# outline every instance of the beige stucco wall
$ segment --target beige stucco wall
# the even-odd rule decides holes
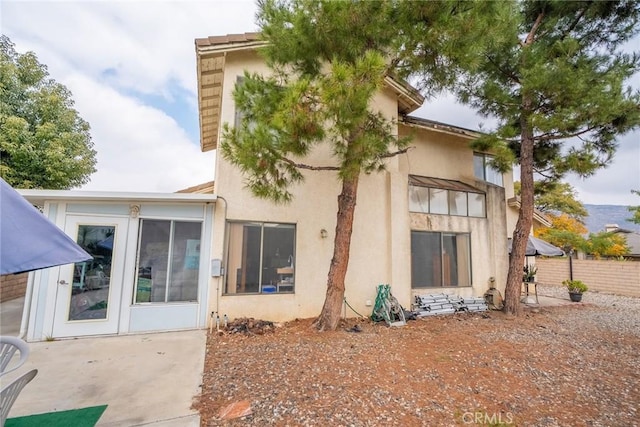
[[[506,279],[506,209],[504,189],[476,182],[473,173],[473,155],[467,139],[438,132],[414,130],[399,125],[400,135],[414,134],[413,148],[406,154],[387,160],[387,171],[361,176],[355,215],[349,267],[346,279],[346,298],[350,305],[361,314],[370,316],[372,307],[366,304],[375,300],[376,285],[390,282],[393,294],[409,309],[414,293],[411,288],[411,229],[425,229],[427,221],[432,230],[470,232],[472,245],[473,287],[449,289],[431,288],[417,293],[445,291],[462,295],[482,295],[487,288],[489,277],[496,277],[498,285]],[[305,183],[291,187],[295,199],[285,207],[254,198],[244,186],[244,180],[239,171],[220,156],[216,158],[216,194],[223,200],[216,204],[214,230],[225,230],[225,220],[247,220],[296,224],[295,294],[264,294],[224,295],[224,278],[211,278],[210,309],[233,318],[246,316],[278,321],[317,316],[324,301],[327,276],[332,255],[340,183],[334,171],[305,172]],[[409,214],[408,203],[408,177],[409,173],[462,181],[487,191],[487,218],[474,218]],[[258,71],[267,71],[257,57],[243,53],[232,53],[227,56],[223,92],[222,122],[234,122],[234,110],[231,94],[236,78],[246,66]],[[397,119],[397,105],[393,91],[384,90],[375,98],[376,105],[389,118]],[[326,145],[313,152],[305,162],[315,165],[331,164],[330,151]],[[213,258],[225,258],[225,233],[216,232],[212,248]],[[328,237],[322,238],[320,232],[327,229]]]

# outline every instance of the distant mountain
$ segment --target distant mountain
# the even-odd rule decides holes
[[[640,224],[635,224],[627,220],[632,215],[627,206],[613,205],[594,205],[586,204],[584,205],[590,215],[585,220],[585,225],[590,232],[594,233],[604,231],[606,224],[616,224],[621,228],[638,232],[640,232]]]

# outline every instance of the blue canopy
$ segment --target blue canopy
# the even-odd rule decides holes
[[[93,258],[79,246],[65,233],[41,213],[1,178],[0,179],[0,274],[7,274],[23,272],[88,260]]]

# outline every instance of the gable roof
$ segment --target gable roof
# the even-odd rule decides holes
[[[411,116],[404,116],[401,122],[410,126],[419,128],[432,130],[457,136],[461,136],[470,139],[475,139],[483,135],[483,133],[469,129],[428,119]]]
[[[547,227],[551,227],[552,223],[550,219],[541,211],[535,208],[534,209],[533,216],[533,220],[537,222],[542,226]],[[519,196],[514,196],[516,197],[509,198],[507,201],[508,206],[520,210],[521,205],[521,201]]]
[[[215,188],[213,180],[208,182],[202,183],[197,185],[186,188],[176,191],[176,193],[194,193],[201,194],[214,193]]]
[[[220,119],[223,83],[223,78],[226,53],[236,50],[254,49],[265,44],[260,38],[260,33],[244,33],[195,39],[197,63],[197,75],[200,135],[201,151],[206,152],[217,148],[217,142],[220,125]]]
[[[616,224],[607,224],[605,227],[605,232],[608,232],[622,235],[625,239],[626,243],[630,250],[630,253],[626,256],[632,256],[636,257],[640,256],[640,233],[634,232],[634,231],[621,228]]]
[[[197,77],[201,151],[206,152],[217,148],[220,125],[224,70],[226,55],[230,52],[244,50],[254,50],[266,44],[260,33],[253,32],[249,33],[233,34],[195,39],[197,66]],[[425,98],[417,90],[408,83],[392,75],[388,75],[385,79],[386,86],[396,94],[398,103],[398,112],[404,115],[419,108],[423,103]]]

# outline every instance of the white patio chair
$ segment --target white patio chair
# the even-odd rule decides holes
[[[33,369],[17,378],[0,390],[0,427],[4,427],[6,419],[13,404],[24,387],[27,384],[37,375],[37,369]]]
[[[18,338],[9,336],[0,336],[0,376],[15,370],[25,363],[29,355],[29,348],[26,342]],[[16,364],[9,368],[8,367],[17,350],[20,352],[20,357]]]

